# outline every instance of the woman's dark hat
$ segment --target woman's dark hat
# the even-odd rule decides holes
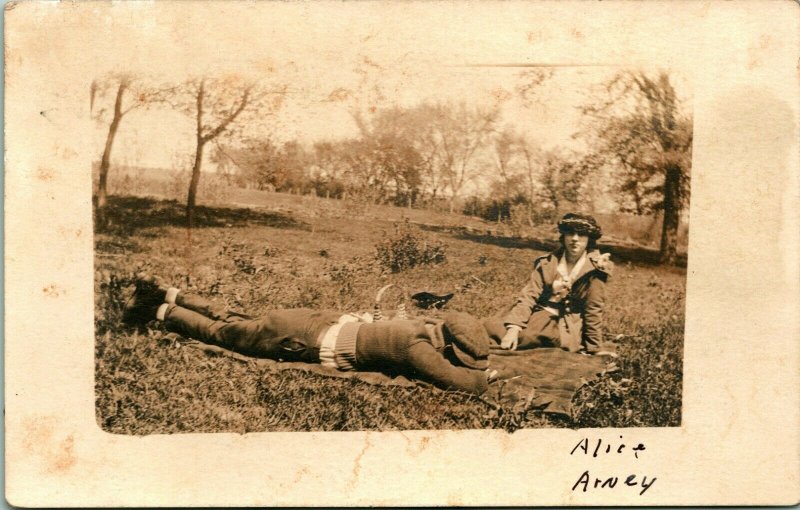
[[[414,304],[420,308],[427,309],[435,308],[436,309],[442,309],[444,306],[454,295],[453,293],[441,294],[437,294],[426,291],[422,291],[411,295],[411,299],[414,303]]]
[[[592,239],[599,239],[602,235],[602,231],[600,227],[592,216],[573,213],[566,213],[558,223],[558,230],[560,234],[565,234],[574,232],[582,235],[586,235]]]
[[[443,315],[445,337],[452,347],[454,354],[463,365],[470,368],[484,370],[489,366],[488,360],[490,339],[483,325],[475,318],[468,314],[461,312],[448,312]]]

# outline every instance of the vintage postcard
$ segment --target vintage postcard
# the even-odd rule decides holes
[[[800,318],[800,214],[798,133],[800,12],[795,2],[261,2],[164,0],[157,2],[17,2],[5,6],[6,500],[16,506],[423,506],[786,505],[800,500]]]

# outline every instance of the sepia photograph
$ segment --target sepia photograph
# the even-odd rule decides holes
[[[691,97],[685,78],[667,69],[530,64],[444,65],[428,68],[379,65],[366,57],[321,86],[300,61],[250,76],[206,74],[169,82],[125,72],[95,77],[87,94],[96,126],[94,175],[96,379],[97,419],[105,431],[126,434],[193,432],[313,431],[555,427],[658,427],[681,425],[682,363],[692,137]]]
[[[798,269],[798,128],[800,32],[792,3],[746,0],[698,2],[266,2],[165,0],[158,2],[11,2],[5,8],[5,295],[6,501],[20,507],[756,505],[796,503],[800,466]]]

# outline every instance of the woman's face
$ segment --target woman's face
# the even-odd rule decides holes
[[[564,234],[563,239],[565,249],[570,258],[575,259],[579,258],[585,251],[588,245],[589,237],[585,235],[574,232],[569,232]]]

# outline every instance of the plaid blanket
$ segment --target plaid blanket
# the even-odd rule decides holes
[[[491,384],[483,398],[510,406],[521,404],[538,408],[542,408],[544,412],[570,415],[572,398],[581,386],[607,371],[613,371],[616,367],[611,356],[593,356],[565,351],[559,348],[541,348],[522,351],[511,351],[493,350],[490,356],[490,367],[498,372],[498,379]],[[604,351],[614,353],[613,346],[607,345]]]
[[[580,387],[603,373],[615,369],[613,358],[608,356],[592,356],[569,352],[556,348],[541,348],[522,351],[505,351],[494,348],[489,357],[490,370],[498,370],[497,377],[482,398],[487,401],[508,406],[524,405],[542,409],[546,413],[571,415],[571,399]],[[275,370],[299,370],[316,373],[325,376],[343,378],[355,378],[370,384],[412,387],[416,385],[431,385],[399,375],[391,376],[378,372],[342,371],[317,364],[298,362],[280,362],[268,359],[250,357],[216,346],[185,339],[174,333],[169,333],[164,337],[171,342],[178,342],[183,346],[200,349],[211,355],[222,355]],[[603,346],[604,350],[613,353],[613,344]]]

